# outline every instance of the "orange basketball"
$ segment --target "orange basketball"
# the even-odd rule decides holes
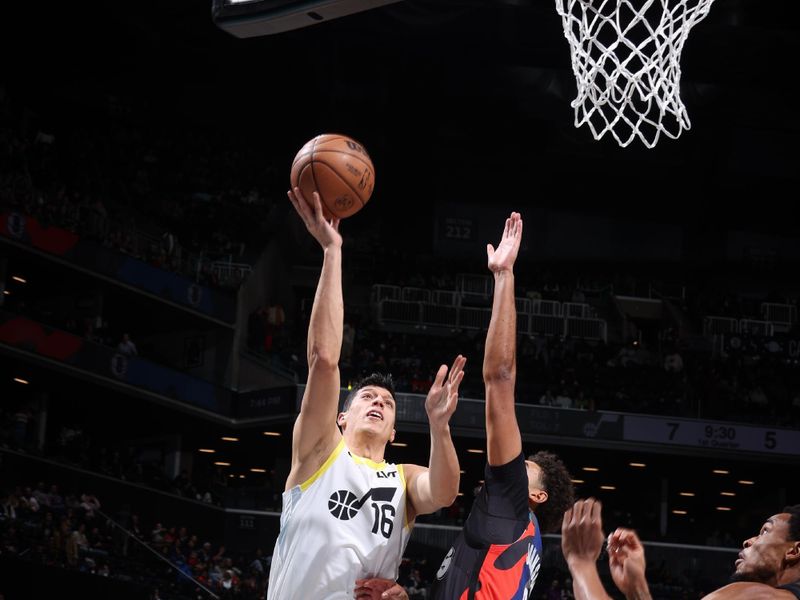
[[[373,164],[367,152],[361,144],[346,136],[335,134],[323,134],[312,139],[301,148],[293,161],[290,178],[292,188],[299,187],[307,202],[312,203],[314,190],[319,193],[325,218],[337,217],[342,218],[348,217],[359,211],[369,200],[373,190],[375,177]]]

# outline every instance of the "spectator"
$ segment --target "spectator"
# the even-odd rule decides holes
[[[409,596],[409,600],[426,600],[428,593],[428,587],[421,574],[420,569],[416,567],[412,569],[405,586],[407,592]]]
[[[556,406],[556,399],[553,394],[551,389],[548,387],[545,392],[539,399],[539,404],[547,406]]]
[[[667,373],[681,373],[684,367],[683,360],[681,356],[677,351],[678,350],[674,350],[665,356],[664,363],[664,368]]]
[[[84,511],[85,517],[88,519],[94,519],[94,510],[99,510],[101,506],[100,503],[94,495],[88,494],[83,494],[81,497],[81,501],[80,506]]]
[[[19,506],[19,502],[15,495],[11,494],[7,494],[0,498],[0,509],[3,509],[0,513],[0,518],[11,521],[15,521],[17,518],[17,509]]]
[[[67,538],[66,547],[66,555],[67,563],[72,567],[76,567],[81,554],[88,549],[89,544],[85,534],[85,526],[82,522],[77,529],[73,530]]]
[[[135,344],[130,338],[129,333],[124,333],[120,342],[117,348],[120,353],[124,355],[132,357],[139,355]]]
[[[554,401],[554,405],[563,408],[573,408],[574,404],[572,398],[570,398],[566,390],[562,390],[556,397]]]
[[[165,535],[167,531],[161,523],[156,523],[155,527],[151,532],[151,541],[154,546],[159,547],[163,545],[165,539]]]

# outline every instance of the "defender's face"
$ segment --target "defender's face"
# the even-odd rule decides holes
[[[787,551],[796,543],[788,539],[790,514],[786,513],[780,513],[769,518],[762,526],[758,534],[744,541],[743,549],[735,563],[735,579],[768,583],[773,582],[780,571]]]
[[[371,434],[387,440],[387,442],[393,439],[396,410],[395,400],[387,389],[377,386],[367,386],[360,389],[353,399],[347,412],[340,415],[339,421],[346,432],[354,433],[359,432]]]

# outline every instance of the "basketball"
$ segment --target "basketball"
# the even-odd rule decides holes
[[[375,176],[373,164],[365,148],[353,139],[343,135],[333,134],[324,134],[316,137],[306,143],[296,155],[292,165],[290,179],[292,188],[299,187],[305,199],[309,204],[313,202],[313,192],[317,191],[320,197],[325,218],[346,218],[358,212],[370,199],[374,186]]]

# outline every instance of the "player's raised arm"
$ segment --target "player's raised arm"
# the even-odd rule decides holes
[[[408,517],[410,521],[420,514],[428,514],[451,504],[457,496],[460,480],[460,467],[450,432],[449,421],[456,408],[458,397],[458,389],[464,375],[463,369],[467,359],[460,355],[455,360],[449,372],[445,364],[441,366],[426,399],[425,405],[429,420],[431,439],[431,449],[428,469],[417,465],[405,465],[410,506]]]
[[[513,268],[520,247],[523,225],[520,213],[513,212],[507,220],[500,242],[495,250],[491,244],[487,244],[488,266],[494,277],[494,295],[491,319],[486,339],[483,372],[486,391],[486,419],[488,463],[492,466],[504,465],[520,455],[522,449],[521,438],[514,407],[514,396],[516,372],[516,314],[514,273]]]
[[[339,219],[326,220],[323,215],[320,199],[317,193],[313,194],[312,204],[304,198],[299,188],[295,188],[288,196],[309,232],[319,243],[323,250],[323,263],[310,318],[307,343],[308,379],[299,414],[294,426],[292,448],[292,468],[286,484],[286,489],[303,482],[314,473],[338,443],[340,436],[336,423],[340,385],[339,361],[343,332],[343,302],[341,268],[341,256],[342,238],[338,230]]]

